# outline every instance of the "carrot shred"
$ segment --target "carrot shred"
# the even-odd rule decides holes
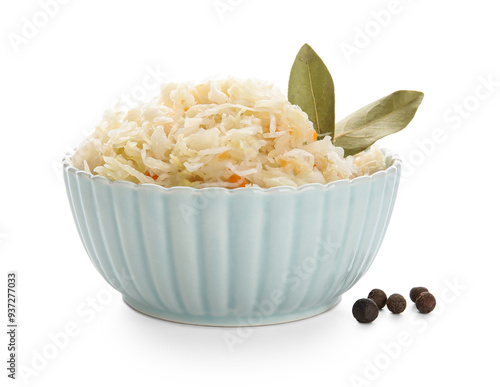
[[[226,182],[233,183],[239,182],[241,178],[239,175],[235,174],[231,175],[227,180],[226,178]]]
[[[231,183],[241,183],[237,186],[240,187],[245,187],[248,183],[247,179],[236,174],[232,174],[227,180],[226,178],[226,182]]]
[[[279,161],[278,162],[281,167],[284,168],[290,163],[290,161],[282,160],[284,159],[279,159]]]
[[[230,158],[230,156],[229,151],[226,151],[222,153],[217,157],[221,160],[224,160]]]
[[[279,159],[278,161],[279,165],[283,168],[285,168],[287,165],[292,163],[292,161],[282,160],[284,159]],[[294,163],[293,168],[296,174],[299,174],[300,172],[300,171]]]
[[[151,175],[152,174],[148,171],[147,170],[144,174],[147,176],[152,177],[154,180],[158,179],[159,176],[155,174]]]

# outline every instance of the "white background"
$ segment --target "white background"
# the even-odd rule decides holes
[[[0,162],[0,227],[1,287],[6,288],[6,271],[19,271],[19,361],[23,366],[26,383],[33,386],[144,385],[197,386],[441,386],[495,385],[498,379],[495,351],[500,343],[498,330],[499,214],[498,162],[500,83],[500,25],[495,1],[400,0],[395,8],[389,0],[339,1],[266,1],[262,0],[182,1],[76,0],[44,12],[40,4],[50,2],[29,0],[0,3],[0,81],[1,115]],[[180,325],[147,317],[131,310],[94,270],[77,235],[58,168],[61,157],[98,123],[101,113],[122,94],[136,94],[152,69],[160,69],[164,80],[197,81],[216,76],[253,77],[274,82],[285,92],[290,67],[301,44],[309,42],[328,65],[335,81],[338,119],[370,102],[401,88],[425,91],[424,102],[408,129],[379,142],[402,155],[407,166],[390,226],[378,256],[368,273],[333,310],[314,318],[298,322],[243,331]],[[411,305],[398,317],[384,310],[373,324],[359,325],[351,315],[352,304],[375,287],[407,296],[412,286],[427,286],[438,298],[439,308],[429,315],[419,315]],[[54,347],[51,336],[59,337],[69,324],[76,335]],[[2,365],[0,385],[24,385],[21,380],[10,382]],[[231,347],[226,343],[228,334],[246,337]],[[7,356],[6,335],[2,333],[1,360]],[[39,25],[34,32],[25,26],[34,20]],[[480,85],[490,82],[490,90]]]

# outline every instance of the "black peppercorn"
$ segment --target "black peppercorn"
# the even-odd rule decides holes
[[[422,292],[428,292],[428,289],[424,287],[415,287],[411,289],[410,294],[410,298],[412,302],[416,302],[417,299]]]
[[[387,296],[385,292],[380,289],[374,289],[369,293],[368,298],[373,300],[377,305],[379,309],[381,309],[386,305],[387,301]]]
[[[397,314],[401,313],[405,310],[406,306],[406,301],[404,297],[402,295],[398,294],[393,294],[388,298],[387,305],[388,309],[393,313]]]
[[[427,292],[422,292],[419,296],[416,301],[416,306],[418,310],[422,313],[426,314],[431,312],[435,308],[436,304],[436,300],[435,298],[431,293]]]
[[[367,298],[363,298],[356,301],[353,306],[352,311],[353,315],[359,323],[369,323],[373,321],[377,318],[379,313],[379,309],[376,303],[372,300]]]

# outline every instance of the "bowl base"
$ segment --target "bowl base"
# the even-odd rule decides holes
[[[183,315],[172,314],[163,310],[159,310],[131,299],[123,295],[124,302],[130,307],[136,311],[149,316],[171,322],[192,325],[219,327],[243,327],[272,325],[286,323],[305,319],[319,315],[331,309],[341,301],[342,296],[338,296],[328,303],[315,308],[305,310],[298,312],[293,312],[285,314],[264,316],[260,313],[252,316],[230,316],[192,315],[187,314]]]

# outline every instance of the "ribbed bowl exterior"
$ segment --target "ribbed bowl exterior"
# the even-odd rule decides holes
[[[356,283],[370,267],[384,236],[395,201],[401,170],[400,159],[386,153],[387,169],[371,175],[327,184],[311,184],[296,188],[291,187],[226,189],[222,188],[195,189],[187,187],[166,188],[148,184],[139,185],[121,181],[116,182],[78,170],[64,160],[64,177],[71,208],[82,241],[93,264],[106,281],[119,291],[130,306],[146,314],[173,321],[202,325],[231,326],[261,325],[291,321],[312,316],[328,310],[340,301],[341,295]]]

